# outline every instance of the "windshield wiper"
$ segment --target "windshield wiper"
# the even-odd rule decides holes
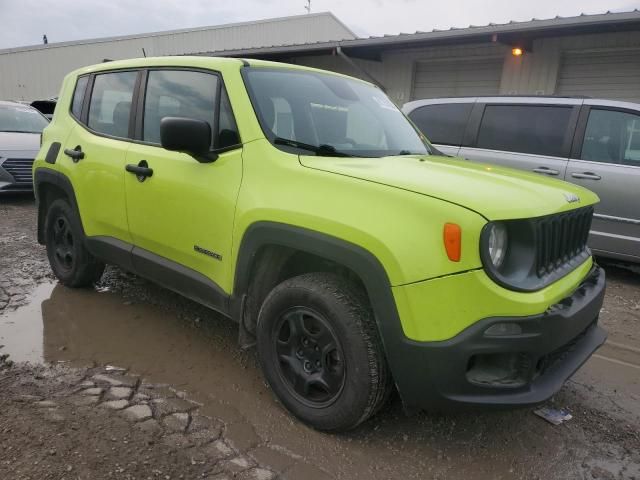
[[[433,155],[433,151],[427,150],[424,152],[416,152],[408,150],[402,150],[396,154],[396,156],[400,156],[417,155]]]
[[[309,151],[321,156],[346,157],[356,157],[345,152],[339,151],[333,146],[328,144],[314,145],[308,144],[291,139],[288,139],[280,137],[276,137],[272,140],[274,144],[284,145]]]

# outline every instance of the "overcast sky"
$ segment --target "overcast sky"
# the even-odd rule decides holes
[[[42,35],[46,33],[50,43],[54,42],[211,25],[301,14],[305,13],[305,0],[45,0],[0,0],[0,49],[42,43]],[[571,16],[583,13],[601,13],[607,10],[622,11],[640,8],[640,0],[457,0],[312,0],[312,12],[331,11],[359,35],[364,36],[428,30],[435,28],[461,27],[535,18],[548,18],[556,16]]]

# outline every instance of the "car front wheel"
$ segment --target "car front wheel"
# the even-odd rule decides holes
[[[259,313],[257,329],[257,344],[259,359],[269,385],[285,407],[301,420],[319,430],[340,431],[354,428],[375,413],[384,403],[393,388],[374,318],[363,292],[345,279],[331,273],[310,273],[286,280],[275,288],[267,297]]]

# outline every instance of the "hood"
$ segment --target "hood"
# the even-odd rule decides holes
[[[0,156],[7,156],[11,151],[13,155],[17,152],[35,152],[37,153],[40,148],[40,133],[26,133],[4,132],[0,132]]]
[[[562,181],[523,171],[474,162],[458,158],[434,156],[396,156],[377,158],[347,158],[308,156],[300,156],[302,166],[391,186],[436,198],[465,207],[480,214],[489,220],[495,220],[538,217],[597,203],[599,199],[595,194],[581,187]]]

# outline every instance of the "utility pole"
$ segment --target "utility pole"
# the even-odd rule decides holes
[[[311,13],[311,0],[307,0],[307,5],[304,6],[305,10],[307,10],[307,14]]]

